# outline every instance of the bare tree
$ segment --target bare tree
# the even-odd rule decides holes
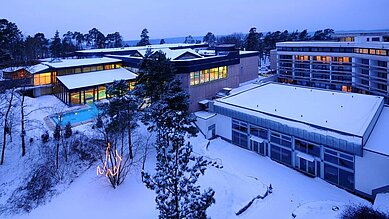
[[[1,159],[0,164],[1,166],[4,162],[5,151],[7,142],[7,133],[11,132],[10,131],[9,118],[13,104],[13,102],[15,94],[15,88],[11,88],[5,92],[5,105],[6,109],[4,114],[3,125],[4,123],[3,130],[3,141]]]

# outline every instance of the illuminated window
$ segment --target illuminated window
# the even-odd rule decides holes
[[[75,68],[75,73],[81,73],[82,71],[82,69],[80,68]]]
[[[210,79],[209,80],[210,75],[210,71],[211,70],[207,69],[205,70],[204,71],[204,82],[208,82]]]
[[[49,84],[51,84],[51,73],[43,73],[39,74],[35,74],[34,77],[34,86],[44,85]]]
[[[97,67],[96,66],[92,66],[90,67],[92,72],[96,71],[97,69]]]
[[[90,72],[91,71],[91,67],[83,67],[83,72]]]
[[[223,66],[221,67],[215,68],[202,70],[190,73],[190,84],[191,86],[204,83],[215,80],[225,78],[227,78],[227,66]]]
[[[102,66],[97,66],[97,71],[99,71],[103,70],[103,66],[101,65]]]
[[[106,87],[104,86],[99,86],[98,89],[98,98],[99,100],[107,98],[106,97]]]
[[[116,63],[115,68],[120,68],[121,66],[121,64],[117,64]]]

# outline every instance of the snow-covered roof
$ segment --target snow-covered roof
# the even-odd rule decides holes
[[[378,195],[377,193],[374,203],[374,208],[375,208],[382,212],[389,212],[389,193],[379,193]]]
[[[54,68],[64,68],[69,67],[84,66],[91,65],[106,64],[110,63],[121,62],[121,60],[119,59],[110,58],[106,57],[101,57],[103,58],[95,58],[75,59],[62,59],[58,61],[54,62],[45,62],[41,63],[44,64]]]
[[[26,68],[27,72],[28,71],[32,74],[34,74],[42,72],[47,70],[50,68],[46,65],[42,64],[36,64],[38,65],[34,65]]]
[[[6,68],[0,70],[0,72],[14,72],[22,69],[26,69],[25,68],[24,66],[18,66],[14,67],[10,67]]]
[[[42,64],[35,64],[37,65],[27,66],[22,66],[10,67],[3,69],[0,70],[0,72],[14,72],[23,69],[31,73],[32,74],[38,73],[46,70],[49,69],[49,66]]]
[[[124,68],[115,69],[99,71],[69,75],[61,76],[57,76],[57,79],[66,87],[70,90],[80,88],[99,85],[111,83],[115,80],[131,80],[136,78],[137,76],[136,74]]]
[[[384,107],[372,132],[364,148],[365,149],[387,155],[389,155],[389,144],[388,146],[389,138],[389,107]]]
[[[191,46],[200,45],[202,44],[189,44],[181,43],[178,43],[174,44],[163,44],[153,45],[141,46],[127,47],[115,48],[99,49],[81,50],[76,52],[85,53],[96,53],[107,52],[105,53],[114,52],[125,51],[142,50],[146,50],[147,48],[156,49],[173,48],[186,47]]]
[[[363,137],[365,132],[373,119],[376,112],[382,107],[383,101],[383,97],[374,96],[317,89],[274,83],[269,83],[264,85],[260,85],[252,89],[248,90],[216,100],[214,104],[215,106],[219,105],[228,108],[234,108],[234,110],[248,111],[259,116],[264,114],[279,119],[292,121],[341,133],[348,134],[359,137]]]
[[[162,49],[153,51],[153,53],[158,52],[163,52],[166,56],[168,58],[172,60],[174,60],[178,58],[186,53],[189,53],[195,57],[192,58],[202,58],[202,56],[194,51],[195,50],[189,49],[178,49],[174,50],[168,49]]]
[[[298,42],[294,41],[292,42],[282,42],[276,43],[277,48],[278,47],[350,47],[354,48],[355,47],[368,48],[385,49],[389,49],[389,43],[387,42],[367,42],[363,43],[355,42],[342,42],[322,41],[300,41]]]

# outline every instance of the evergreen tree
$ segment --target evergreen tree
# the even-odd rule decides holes
[[[310,37],[308,33],[307,29],[303,30],[303,31],[299,33],[298,37],[298,41],[306,41],[310,39]]]
[[[123,42],[122,37],[119,32],[116,32],[112,34],[108,34],[106,37],[106,47],[109,48],[118,48],[123,46]]]
[[[72,127],[70,123],[71,122],[68,122],[65,127],[65,131],[64,136],[65,138],[69,138],[71,137],[73,132],[72,131]]]
[[[148,30],[145,28],[144,28],[141,33],[140,38],[141,36],[141,40],[137,43],[137,46],[142,46],[151,45],[149,41]]]
[[[52,40],[50,47],[51,56],[54,58],[56,58],[61,57],[62,53],[62,47],[61,38],[60,40],[58,29],[55,34],[53,39]]]
[[[160,99],[161,95],[164,91],[162,90],[166,87],[162,86],[167,82],[173,80],[175,76],[175,71],[169,59],[166,58],[165,54],[159,51],[153,53],[147,53],[140,65],[139,73],[137,79],[135,92],[139,97],[141,99],[149,98],[151,102],[153,102]]]
[[[92,47],[93,48],[104,48],[105,46],[105,38],[104,34],[100,32],[97,28],[91,28],[93,29],[89,30],[88,35],[86,37],[90,45],[91,43]]]
[[[216,42],[216,38],[214,34],[210,32],[208,32],[203,38],[203,42],[207,43],[209,46],[209,47],[213,48],[214,47]]]
[[[259,50],[259,46],[260,34],[256,32],[256,28],[254,27],[250,29],[249,33],[246,38],[244,44],[245,49],[249,51],[257,51]]]
[[[215,192],[210,188],[201,193],[200,188],[196,183],[199,176],[205,173],[206,168],[210,163],[201,157],[197,157],[192,154],[192,147],[190,143],[185,143],[185,136],[190,135],[196,135],[197,129],[192,125],[195,119],[189,112],[189,95],[182,89],[180,80],[174,78],[174,70],[166,56],[159,52],[152,55],[158,55],[157,59],[148,60],[148,70],[154,69],[154,74],[161,75],[166,72],[171,76],[164,78],[162,83],[156,78],[151,77],[147,80],[138,80],[144,83],[142,87],[147,87],[151,89],[152,85],[159,94],[149,93],[153,98],[150,105],[144,109],[144,113],[149,126],[148,129],[157,132],[156,148],[157,152],[157,162],[154,176],[142,171],[142,178],[146,186],[157,193],[156,202],[157,208],[160,212],[159,218],[206,218],[206,210],[211,204],[215,202],[214,197]]]
[[[76,45],[73,43],[74,33],[70,31],[67,32],[67,33],[63,35],[62,44],[64,54],[72,54],[75,50],[76,52]]]
[[[119,135],[124,136],[124,133],[127,129],[129,156],[131,160],[133,157],[131,134],[131,131],[137,126],[136,119],[136,114],[138,103],[136,96],[132,95],[129,89],[129,84],[124,80],[117,80],[119,81],[114,81],[112,85],[107,86],[107,94],[110,98],[109,99],[109,104],[107,110],[107,114],[110,118],[110,121],[107,128],[108,128],[109,132],[121,134]]]
[[[206,218],[206,209],[215,202],[214,197],[215,192],[209,188],[201,193],[200,186],[196,185],[199,176],[204,174],[207,167],[211,163],[205,160],[202,156],[197,157],[192,154],[192,146],[189,142],[185,144],[185,135],[194,135],[198,132],[193,125],[194,119],[188,112],[189,100],[189,96],[182,88],[179,80],[175,79],[164,84],[165,88],[161,97],[162,98],[150,105],[148,113],[152,116],[150,118],[151,122],[149,128],[157,132],[157,143],[156,141],[157,157],[156,172],[153,176],[143,171],[142,172],[143,181],[149,189],[154,190],[157,194],[156,200],[157,208],[160,212],[159,218]]]
[[[192,36],[190,35],[186,37],[185,38],[184,43],[187,44],[192,44],[196,43],[196,42]]]
[[[5,19],[0,19],[0,68],[18,65],[19,63],[24,61],[24,43],[23,36],[15,23],[10,22]]]
[[[240,48],[239,49],[243,47],[244,35],[241,33],[234,33],[229,35],[218,37],[217,42],[219,44],[234,44],[236,48]]]
[[[165,40],[163,39],[161,39],[160,42],[160,44],[165,44]]]

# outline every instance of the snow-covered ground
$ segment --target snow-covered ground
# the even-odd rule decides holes
[[[215,198],[217,202],[208,209],[208,215],[215,219],[238,218],[292,218],[292,213],[298,213],[297,218],[312,218],[312,213],[323,218],[335,218],[338,214],[333,212],[332,207],[337,206],[341,209],[346,204],[369,204],[368,202],[328,183],[320,179],[308,177],[298,172],[252,152],[240,148],[220,139],[212,140],[207,150],[205,147],[208,142],[201,135],[191,140],[194,145],[195,152],[224,165],[221,170],[210,166],[207,170],[205,176],[200,178],[200,183],[204,189],[210,185],[216,192]],[[137,171],[133,172],[119,188],[113,189],[104,177],[96,176],[95,167],[92,167],[72,183],[71,187],[56,197],[49,203],[34,210],[29,214],[16,216],[12,218],[38,218],[42,219],[49,218],[105,218],[109,217],[116,218],[157,218],[158,213],[155,207],[153,192],[145,188]],[[256,200],[248,210],[239,216],[234,215],[237,211],[259,194],[264,193],[265,187],[271,184],[274,192],[263,199]],[[151,171],[154,166],[154,154],[150,154],[146,168]],[[300,210],[294,211],[301,206]]]
[[[194,152],[220,164],[224,168],[209,167],[204,176],[200,177],[199,182],[203,189],[211,187],[216,191],[215,198],[217,202],[208,209],[208,216],[217,219],[229,219],[240,218],[244,219],[259,218],[292,218],[292,212],[299,218],[320,218],[337,218],[346,205],[353,204],[363,204],[370,205],[367,201],[347,192],[320,179],[306,176],[292,169],[277,163],[272,160],[236,146],[220,139],[212,140],[206,148],[208,142],[200,133],[198,137],[189,139],[194,146]],[[147,189],[142,182],[139,167],[134,169],[123,184],[116,189],[112,188],[106,178],[96,175],[97,162],[93,166],[73,181],[70,187],[65,186],[61,193],[52,198],[50,202],[38,207],[28,214],[13,215],[12,219],[39,218],[37,219],[66,218],[157,218],[158,212],[155,207],[155,193]],[[39,150],[36,146],[29,148],[26,157],[22,158],[18,147],[13,144],[6,152],[6,164],[0,167],[0,205],[5,203],[15,189],[19,187],[28,172],[36,154]],[[36,120],[34,127],[40,125],[39,129],[29,132],[36,139],[33,141],[40,141],[40,135],[45,127],[43,118],[53,113],[70,109],[53,96],[44,96],[37,98],[28,98],[27,102],[31,107],[29,111],[39,108],[43,109],[32,113],[30,117]],[[245,212],[238,216],[235,214],[255,197],[264,194],[271,183],[273,192],[264,199],[256,199],[251,206]],[[155,154],[152,150],[146,162],[146,170],[152,172],[155,164]],[[75,129],[89,136],[93,131],[90,124],[79,126]],[[137,131],[145,133],[144,127],[140,127]]]

